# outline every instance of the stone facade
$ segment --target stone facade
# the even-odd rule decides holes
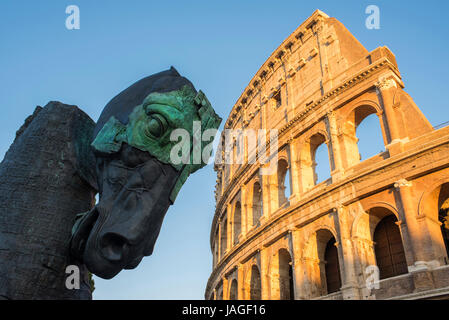
[[[449,126],[435,130],[405,91],[394,54],[385,46],[368,52],[340,22],[317,11],[289,36],[260,68],[234,106],[225,124],[225,129],[278,129],[277,145],[268,139],[270,146],[278,149],[277,167],[273,175],[261,174],[269,155],[260,153],[246,140],[233,141],[233,155],[240,154],[243,160],[240,164],[216,164],[217,177],[216,204],[210,239],[213,256],[213,270],[208,282],[205,295],[206,299],[385,299],[446,298],[449,294],[449,270],[444,225],[447,213],[449,193]],[[365,118],[374,113],[378,118],[386,151],[360,162],[356,129]],[[332,178],[316,184],[315,151],[322,143],[327,146]],[[286,196],[284,180],[288,172],[291,194]],[[229,143],[223,134],[221,144]],[[223,152],[217,155],[224,158],[228,155]]]

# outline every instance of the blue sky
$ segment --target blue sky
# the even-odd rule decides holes
[[[219,114],[226,119],[234,103],[257,70],[279,44],[318,8],[341,21],[369,51],[385,44],[395,53],[406,88],[431,123],[435,125],[449,120],[449,108],[446,98],[449,87],[448,49],[449,49],[447,16],[449,12],[449,2],[443,1],[297,1],[192,1],[90,1],[84,0],[62,1],[43,1],[1,0],[0,5],[0,104],[2,112],[0,119],[0,155],[4,154],[13,140],[16,131],[37,105],[43,106],[50,100],[78,105],[96,121],[104,105],[119,92],[141,78],[174,65],[181,74],[189,78],[197,88],[203,90]],[[205,286],[212,267],[209,245],[209,233],[214,210],[214,189],[215,177],[212,167],[208,167],[192,175],[181,191],[174,206],[170,208],[152,256],[145,258],[137,269],[120,273],[116,278],[107,281],[96,278],[95,299],[203,299]],[[65,27],[65,7],[73,4],[78,5],[81,12],[81,29],[69,31]],[[370,3],[380,7],[381,30],[365,29],[365,9]],[[369,130],[364,138],[371,139]]]

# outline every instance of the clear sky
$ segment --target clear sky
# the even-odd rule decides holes
[[[150,0],[114,1],[97,0],[43,1],[2,0],[0,4],[0,135],[0,153],[2,157],[12,142],[16,131],[33,111],[36,105],[44,106],[48,101],[54,100],[77,105],[96,120],[106,103],[119,92],[143,77],[166,69],[172,65],[206,94],[219,114],[226,119],[234,103],[257,70],[286,37],[318,8],[341,21],[369,51],[386,44],[395,54],[408,92],[433,125],[449,120],[449,107],[446,96],[449,91],[448,26],[449,2],[429,0],[425,1],[302,1],[229,0],[225,1],[154,1]],[[211,165],[191,176],[168,213],[152,256],[145,258],[136,270],[124,271],[113,279],[108,281],[97,278],[94,299],[203,299],[206,283],[212,267],[209,243],[209,233],[215,206],[213,190],[216,178]],[[372,3],[380,8],[381,30],[368,30],[365,26],[365,8]],[[68,31],[65,26],[66,7],[73,4],[79,6],[81,15],[81,29]]]

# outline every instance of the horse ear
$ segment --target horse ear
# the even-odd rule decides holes
[[[172,66],[170,68],[171,73],[175,76],[179,76],[179,77],[181,76],[177,70]]]

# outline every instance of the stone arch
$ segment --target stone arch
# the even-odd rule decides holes
[[[418,206],[418,216],[424,216],[430,213],[430,216],[435,219],[437,216],[437,214],[429,209],[436,208],[429,205],[435,205],[436,198],[441,188],[444,184],[449,183],[449,176],[444,176],[428,186],[425,191],[421,195]]]
[[[269,287],[270,299],[273,300],[294,300],[293,266],[292,259],[293,256],[288,248],[284,246],[282,246],[275,251],[271,256],[268,262],[268,271],[267,278]]]
[[[324,252],[325,268],[324,272],[325,274],[326,290],[328,294],[340,291],[342,284],[341,278],[341,274],[337,244],[336,238],[332,236],[327,242],[326,247]]]
[[[252,198],[250,204],[251,202],[252,211],[251,209],[252,217],[251,225],[256,227],[260,225],[260,218],[262,217],[263,209],[263,205],[262,188],[261,183],[257,180],[253,182],[251,193]]]
[[[370,239],[368,240],[372,241],[375,227],[382,217],[383,218],[389,212],[395,216],[400,221],[399,212],[395,206],[387,202],[373,202],[366,205],[356,217],[353,222],[351,228],[351,236],[358,239],[363,238]],[[370,217],[370,213],[373,213],[374,215]]]
[[[286,194],[286,190],[290,190],[290,183],[289,164],[287,159],[281,158],[278,162],[277,170],[277,174],[278,196],[278,200],[279,206],[281,206],[288,202],[288,197],[289,199],[290,194]]]
[[[217,228],[214,235],[213,252],[213,265],[215,266],[217,264],[219,256],[219,233]]]
[[[238,300],[238,285],[237,278],[236,280],[235,278],[231,280],[229,292],[229,300]]]
[[[261,284],[262,282],[260,270],[257,264],[253,263],[250,267],[248,271],[249,288],[248,297],[251,300],[261,300],[262,298],[262,293]]]
[[[278,280],[279,284],[279,296],[280,300],[294,300],[294,288],[293,277],[292,258],[289,251],[283,248],[279,250],[277,255],[278,259],[279,276]]]
[[[300,149],[299,158],[299,163],[301,175],[301,179],[303,186],[303,190],[306,191],[310,189],[317,184],[318,180],[318,176],[315,169],[317,165],[315,158],[317,149],[323,144],[325,144],[327,148],[328,161],[330,172],[333,167],[333,162],[330,156],[332,154],[330,148],[329,139],[327,133],[323,130],[316,130],[307,136],[302,145]]]
[[[347,108],[346,112],[342,114],[343,119],[346,119],[352,115],[350,114],[354,113],[354,109],[355,110],[362,106],[366,106],[370,107],[374,109],[376,114],[380,115],[384,113],[383,112],[382,108],[376,101],[372,100],[364,99],[366,100],[359,101],[348,109]],[[363,118],[358,122],[360,123],[363,119]]]
[[[327,283],[330,279],[330,276],[339,280],[339,288],[341,285],[341,271],[339,263],[339,255],[336,247],[337,243],[337,234],[331,227],[319,224],[309,236],[303,252],[303,260],[305,264],[305,271],[307,275],[308,282],[306,285],[306,289],[309,293],[311,297],[316,297],[326,295],[329,293]],[[336,251],[332,261],[335,265],[335,270],[332,272],[339,272],[336,274],[331,274],[332,269],[326,268],[326,255],[329,254],[329,250],[333,249],[330,245],[334,246]],[[332,290],[332,292],[339,291],[339,290]]]
[[[426,216],[432,221],[437,222],[426,224],[429,229],[429,233],[433,235],[432,240],[432,244],[435,249],[435,258],[442,264],[449,264],[449,182],[449,178],[445,177],[429,187],[428,191],[424,192],[420,198],[418,210],[418,215],[422,217]]]
[[[242,209],[240,201],[237,201],[234,206],[233,215],[233,224],[232,222],[233,228],[233,245],[235,245],[239,243],[239,237],[241,233],[242,229]]]
[[[373,114],[376,114],[378,118],[380,126],[380,131],[383,141],[383,145],[385,146],[387,142],[383,124],[382,111],[379,105],[373,101],[368,100],[364,100],[353,106],[344,116],[340,129],[342,140],[344,147],[345,157],[343,157],[346,161],[346,167],[350,167],[358,164],[361,160],[358,144],[359,140],[357,134],[357,129],[359,126],[365,119]]]
[[[394,218],[395,222],[400,221],[397,209],[392,204],[381,202],[377,202],[369,204],[355,219],[352,228],[352,236],[354,240],[355,250],[358,262],[359,263],[361,272],[359,281],[364,282],[367,276],[364,271],[370,266],[378,266],[378,259],[376,256],[376,251],[375,232],[377,227],[382,220],[390,216]],[[403,244],[402,234],[399,228],[399,223],[396,224],[400,239],[400,244],[405,255],[405,250]]]
[[[374,239],[375,249],[376,263],[379,269],[380,279],[383,279],[407,273],[408,271],[404,248],[402,240],[401,233],[397,224],[397,219],[395,215],[391,214],[381,218],[376,227],[373,238]]]
[[[227,233],[228,226],[227,215],[224,215],[224,217],[222,221],[221,222],[221,228],[220,243],[221,247],[220,254],[221,259],[222,259],[226,252],[228,248],[227,247]]]

